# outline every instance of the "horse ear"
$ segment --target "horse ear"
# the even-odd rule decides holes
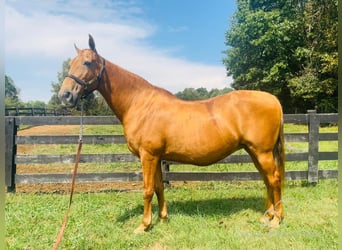
[[[75,49],[77,53],[78,54],[79,54],[81,50],[75,45],[77,44],[74,44]]]
[[[90,49],[94,51],[96,54],[97,52],[95,47],[95,43],[93,38],[89,33],[89,43],[88,41]]]

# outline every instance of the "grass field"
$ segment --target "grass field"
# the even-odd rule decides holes
[[[140,223],[142,218],[143,204],[141,189],[137,192],[130,192],[110,190],[103,192],[79,192],[75,195],[69,222],[60,249],[337,249],[337,180],[320,180],[316,186],[308,185],[306,181],[290,181],[286,183],[283,201],[286,217],[280,228],[273,231],[258,221],[263,216],[265,191],[263,183],[258,181],[242,182],[195,182],[181,183],[166,190],[166,196],[170,218],[167,223],[159,223],[157,219],[157,203],[154,197],[154,226],[150,232],[134,236],[133,231]],[[38,193],[31,192],[6,195],[5,217],[6,221],[6,249],[48,249],[52,247],[63,220],[69,197],[63,193],[54,192]],[[26,146],[18,147],[19,152],[32,154],[71,153],[76,152],[76,145]],[[224,171],[256,170],[252,164],[217,164],[207,168],[181,165],[173,166],[171,170]],[[116,165],[112,164],[80,164],[80,172],[139,170],[139,164]],[[18,166],[18,172],[47,172],[51,171],[68,172],[73,168],[72,164],[63,166],[49,165],[38,165]],[[127,152],[126,145],[84,145],[82,153],[109,153],[114,151]],[[122,134],[120,126],[104,126],[99,130],[98,126],[86,126],[84,134]],[[286,151],[303,152],[307,150],[307,143],[286,143]],[[320,151],[337,151],[337,142],[320,142]],[[319,169],[337,169],[337,161],[324,161],[319,163]],[[286,163],[286,169],[307,169],[307,162]],[[285,132],[306,132],[306,126],[286,125]],[[322,132],[337,132],[337,127],[320,128]],[[71,134],[78,134],[79,128],[75,126]]]
[[[75,195],[70,219],[60,249],[337,249],[337,180],[324,180],[314,187],[302,182],[287,182],[283,200],[286,218],[279,229],[272,230],[258,221],[262,214],[264,203],[264,185],[260,182],[214,182],[187,184],[166,190],[170,219],[167,223],[157,223],[156,199],[154,199],[154,226],[150,232],[134,236],[133,231],[139,224],[142,217],[142,196],[140,192],[126,192],[80,193]],[[7,194],[6,199],[6,241],[7,249],[47,249],[51,248],[61,225],[68,199],[66,195],[44,193],[40,194]]]

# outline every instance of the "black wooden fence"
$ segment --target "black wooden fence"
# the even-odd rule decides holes
[[[16,107],[9,107],[5,108],[5,116],[61,116],[70,115],[70,113],[71,113],[69,109],[56,109],[42,108],[38,108],[30,107],[32,108]]]
[[[17,155],[17,145],[22,144],[78,144],[78,136],[62,135],[41,136],[37,135],[31,136],[20,136],[16,134],[20,125],[36,126],[47,125],[78,125],[80,122],[80,117],[70,116],[46,117],[28,117],[20,116],[18,117],[5,117],[6,131],[6,165],[5,169],[6,177],[6,184],[9,192],[15,192],[16,184],[43,183],[67,183],[71,181],[71,174],[67,173],[25,174],[16,174],[16,164],[42,164],[57,163],[62,164],[75,162],[75,154],[53,155]],[[320,124],[337,124],[337,114],[318,114],[314,111],[308,111],[308,114],[292,114],[284,115],[284,123],[303,124],[308,125],[308,133],[299,133],[285,134],[285,142],[308,142],[308,152],[286,153],[286,161],[304,161],[308,163],[308,170],[298,170],[286,171],[286,180],[301,180],[306,179],[311,183],[317,183],[319,179],[338,178],[337,169],[329,170],[320,170],[317,162],[327,160],[337,160],[338,152],[319,152],[319,141],[337,141],[337,133],[319,133]],[[260,180],[259,172],[255,171],[233,172],[174,172],[170,171],[170,165],[179,164],[175,162],[162,162],[164,182],[177,181],[202,181],[217,180],[224,181],[237,180],[241,181],[250,180]],[[142,172],[111,172],[109,173],[79,173],[77,176],[77,182],[105,182],[128,181],[137,181],[142,180]],[[139,162],[138,158],[130,154],[122,154],[115,153],[111,154],[81,154],[80,163],[133,162]],[[126,142],[123,135],[83,135],[83,142],[86,144],[125,144]],[[115,116],[93,117],[86,117],[83,117],[83,123],[87,125],[97,125],[120,124],[119,120]],[[248,155],[232,155],[217,163],[227,164],[234,163],[246,163],[252,161]]]

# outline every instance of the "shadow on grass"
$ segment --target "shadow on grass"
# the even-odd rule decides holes
[[[265,202],[264,198],[260,197],[250,197],[246,198],[219,198],[200,200],[187,200],[175,201],[167,202],[168,210],[169,215],[176,214],[191,216],[211,216],[215,215],[228,217],[232,215],[248,209],[263,213],[265,208]],[[130,208],[117,219],[118,222],[124,222],[135,216],[142,216],[143,212],[143,204]],[[158,211],[158,207],[156,201],[154,201],[154,212],[157,213]]]

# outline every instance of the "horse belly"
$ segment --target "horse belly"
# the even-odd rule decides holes
[[[204,166],[210,165],[219,161],[223,159],[229,155],[231,153],[227,152],[223,152],[225,153],[219,152],[207,152],[204,154],[203,152],[199,153],[195,152],[190,152],[186,153],[182,152],[171,152],[165,155],[164,154],[163,160],[173,161],[183,163]]]
[[[197,138],[191,138],[191,136],[185,136],[176,141],[173,137],[173,144],[167,147],[164,154],[163,159],[173,161],[203,166],[212,164],[223,159],[238,149],[239,149],[239,144],[237,140],[233,140],[229,142],[225,141],[219,136],[208,136]]]

